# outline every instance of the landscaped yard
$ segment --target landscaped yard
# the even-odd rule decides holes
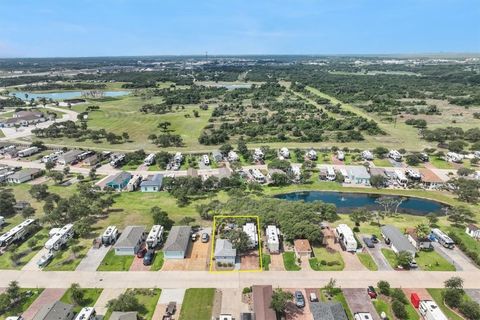
[[[0,315],[0,320],[3,320],[10,316],[17,316],[21,314],[28,309],[28,308],[38,297],[42,292],[45,289],[23,288],[19,290],[22,292],[30,292],[31,294],[30,296],[24,299],[19,303],[15,305],[9,310]]]
[[[453,264],[449,262],[443,257],[435,251],[419,251],[415,259],[420,269],[427,271],[455,271],[456,269]]]
[[[436,303],[445,315],[450,320],[463,320],[463,318],[459,316],[448,307],[445,304],[443,299],[442,294],[443,289],[428,289],[429,294],[430,294]]]
[[[161,289],[128,289],[133,291],[141,306],[141,308],[138,312],[139,318],[142,320],[148,320],[152,319],[158,301],[161,293]],[[109,309],[106,313],[104,319],[107,320],[109,319],[113,311],[113,310]]]
[[[50,263],[43,269],[49,271],[74,271],[83,258],[85,257],[86,253],[91,245],[91,239],[74,239],[66,248],[56,252],[54,257]],[[73,246],[77,249],[72,249]],[[75,252],[74,250],[79,250]]]
[[[372,300],[372,302],[376,310],[379,315],[383,312],[386,314],[388,319],[395,319],[392,312],[390,303],[384,298],[382,296],[378,296],[377,299]]]
[[[71,297],[71,289],[69,288],[64,294],[60,300],[65,303],[70,304],[75,306],[74,309],[75,312],[79,312],[83,307],[93,306],[97,300],[101,293],[103,289],[97,288],[80,288],[84,295],[83,301],[78,305],[76,305],[73,301]]]
[[[158,271],[162,269],[164,262],[164,255],[163,251],[156,251],[155,253],[155,257],[150,269],[152,271]]]
[[[36,234],[20,244],[16,249],[12,250],[7,250],[4,254],[0,255],[0,269],[19,269],[30,261],[33,257],[43,246],[45,242],[48,238],[48,232],[46,229],[42,229],[36,233]],[[32,247],[32,239],[36,244]],[[15,262],[11,259],[15,257]],[[15,226],[12,222],[11,227]],[[17,257],[14,256],[17,255]]]
[[[395,269],[398,267],[396,255],[391,249],[383,248],[382,247],[381,251],[384,256],[389,263],[391,267]]]
[[[215,293],[215,289],[211,288],[192,288],[186,290],[180,313],[180,320],[210,320],[212,316],[212,310],[214,297]]]
[[[113,250],[109,250],[97,269],[97,271],[128,271],[134,259],[134,255],[115,255],[115,251]]]
[[[340,253],[336,251],[330,250],[324,247],[314,247],[313,250],[314,254],[314,258],[309,259],[310,266],[313,270],[320,271],[339,271],[344,269],[344,262]]]
[[[373,163],[378,167],[392,167],[392,163],[388,160],[390,159],[379,159],[377,158],[373,160]]]
[[[269,270],[269,266],[271,261],[271,259],[270,255],[263,253],[262,254],[262,267],[264,271],[268,271]]]
[[[297,265],[296,260],[295,253],[293,252],[285,252],[282,254],[284,266],[286,271],[297,271],[301,270],[300,266]]]
[[[373,271],[377,271],[378,269],[378,267],[371,256],[368,252],[361,252],[363,253],[358,253],[356,254],[361,263],[369,270]]]
[[[448,162],[441,158],[437,157],[431,157],[429,161],[433,166],[439,169],[453,169],[453,166]]]

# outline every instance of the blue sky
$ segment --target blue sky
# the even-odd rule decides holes
[[[355,54],[400,53],[480,52],[480,0],[255,0],[33,0],[0,0],[0,57],[37,57],[126,55],[203,54],[207,51],[211,54]]]

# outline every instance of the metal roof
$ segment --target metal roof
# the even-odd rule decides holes
[[[337,302],[310,302],[310,309],[312,313],[314,320],[348,320],[348,318],[343,307],[341,303]]]
[[[173,226],[169,233],[169,234],[164,246],[164,252],[171,251],[186,251],[190,240],[191,228],[190,226]]]
[[[114,248],[135,247],[140,239],[141,239],[145,232],[145,226],[127,226],[121,234],[114,246]]]
[[[403,251],[416,252],[416,250],[414,246],[410,243],[405,235],[400,232],[400,230],[395,227],[391,225],[381,226],[381,231],[383,235],[391,241],[391,242],[399,252]]]

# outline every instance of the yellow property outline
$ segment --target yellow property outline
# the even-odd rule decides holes
[[[214,273],[219,273],[242,272],[259,272],[263,271],[262,241],[260,235],[260,221],[259,216],[248,216],[244,215],[240,216],[230,215],[218,215],[214,216],[213,225],[212,240],[210,262],[209,272]],[[241,218],[256,219],[257,224],[258,242],[259,259],[260,263],[260,269],[244,270],[229,270],[221,271],[213,270],[214,262],[213,264],[214,252],[215,240],[216,224],[216,218],[222,219],[237,218]]]

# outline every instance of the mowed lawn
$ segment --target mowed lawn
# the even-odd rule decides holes
[[[69,288],[64,294],[60,300],[65,303],[69,304],[74,305],[74,311],[78,313],[83,307],[86,307],[93,306],[96,302],[103,290],[104,289],[98,288],[80,288],[80,291],[83,292],[84,298],[83,296],[83,301],[78,305],[75,304],[71,296],[72,290]]]
[[[102,261],[96,271],[128,271],[134,259],[134,256],[128,255],[116,255],[114,249],[110,249]]]
[[[211,288],[192,288],[186,290],[180,313],[179,320],[210,320],[212,316],[212,310],[214,297],[215,293],[215,289]]]
[[[154,98],[147,100],[142,100],[140,97],[129,96],[102,102],[92,101],[91,105],[99,105],[101,110],[89,112],[88,127],[92,129],[104,129],[108,132],[112,132],[116,134],[121,134],[124,132],[128,132],[131,142],[116,145],[112,145],[104,141],[95,145],[91,140],[79,141],[72,139],[43,139],[48,143],[72,146],[95,147],[108,149],[131,150],[143,149],[152,150],[159,150],[159,148],[149,142],[148,137],[151,134],[162,134],[157,125],[161,122],[167,121],[171,123],[171,134],[179,134],[183,139],[187,148],[194,149],[199,147],[198,138],[202,130],[207,124],[213,110],[214,106],[209,106],[209,110],[203,110],[199,109],[198,105],[184,105],[184,109],[176,110],[175,106],[173,112],[164,114],[143,113],[139,111],[142,105],[159,103],[163,100],[160,98]],[[89,104],[73,107],[74,111],[83,112]],[[198,118],[193,116],[193,110],[197,110],[200,113]]]
[[[340,253],[335,251],[330,251],[323,247],[314,247],[313,250],[315,257],[310,259],[309,260],[310,265],[313,270],[320,271],[340,271],[344,269],[344,262]]]

